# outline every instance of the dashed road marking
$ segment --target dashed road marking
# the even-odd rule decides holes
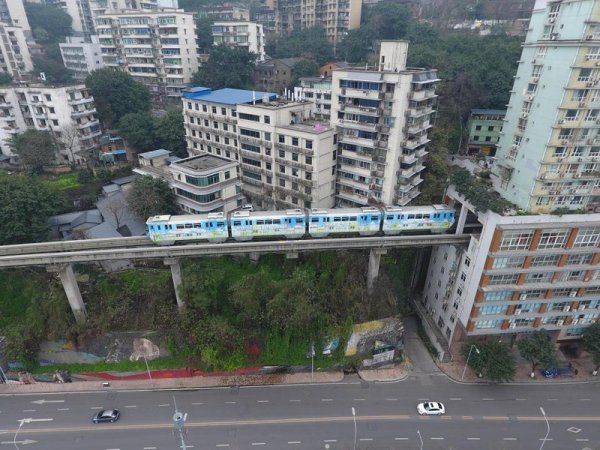
[[[202,405],[205,403],[201,402],[194,402],[196,403],[192,403],[192,405]],[[228,443],[227,445],[229,445]]]
[[[367,399],[361,398],[357,398],[353,399],[353,401],[364,401]]]
[[[232,401],[228,401],[223,403],[227,404],[235,404],[238,402]]]
[[[468,437],[467,440],[479,440],[482,438],[476,437]]]
[[[519,401],[525,401],[528,399],[524,398],[517,398],[514,400]]]
[[[160,404],[157,406],[162,407],[168,407],[171,405],[169,404]]]
[[[443,440],[446,438],[442,437],[432,437],[429,439],[434,440]]]
[[[263,442],[256,442],[251,444],[253,446],[262,446],[267,444]]]
[[[495,399],[491,398],[482,398],[482,401],[492,401]]]
[[[324,398],[326,399],[321,399],[322,402],[330,402],[334,400],[330,398]]]
[[[451,401],[458,401],[462,400],[462,398],[450,398]]]
[[[144,447],[143,450],[157,450],[157,447]]]
[[[581,442],[587,442],[590,440],[588,439],[583,438],[580,438],[576,439],[576,441]]]
[[[410,438],[404,437],[396,437],[395,440],[407,440]]]
[[[386,398],[386,401],[398,401],[398,399],[396,398]]]
[[[257,400],[257,403],[269,403],[269,401],[267,400]]]
[[[373,438],[361,438],[358,440],[363,441],[373,441]]]
[[[518,438],[510,437],[507,437],[503,438],[503,440],[508,441],[516,441],[517,439]]]
[[[301,441],[288,441],[288,444],[301,444]]]
[[[301,400],[297,399],[290,399],[289,402],[301,402]]]
[[[556,398],[548,398],[547,401],[557,401],[560,399]]]
[[[95,410],[100,410],[104,408],[101,406],[93,406],[95,407],[91,407],[90,409]]]
[[[58,408],[57,411],[68,411],[71,409],[69,408]]]
[[[27,409],[23,410],[23,412],[36,412],[36,410],[34,409]]]
[[[229,444],[217,444],[216,447],[228,447],[231,445]]]
[[[137,406],[135,405],[126,405],[125,408],[137,408]]]
[[[330,439],[332,440],[325,440],[322,442],[329,443],[334,443],[338,441],[334,439]]]

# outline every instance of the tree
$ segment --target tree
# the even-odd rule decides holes
[[[192,83],[195,85],[205,86],[213,89],[230,88],[248,89],[252,87],[254,71],[254,65],[257,55],[239,47],[232,47],[222,44],[211,47],[208,61],[192,76]]]
[[[162,179],[146,176],[142,176],[135,179],[127,195],[127,201],[130,209],[136,214],[145,219],[154,215],[169,214],[173,214],[177,212],[174,195],[170,189],[168,182]]]
[[[0,75],[0,85],[3,85],[12,83],[13,79],[13,78],[10,74],[3,72],[1,72]]]
[[[368,56],[372,50],[373,43],[376,38],[376,32],[373,26],[369,24],[367,24],[353,30],[349,30],[345,37],[340,43],[337,49],[337,54],[338,58],[348,62],[355,63],[365,62],[368,60]]]
[[[182,112],[180,108],[176,108],[168,111],[166,115],[155,120],[154,131],[154,148],[164,148],[173,152],[178,156],[183,157],[187,157],[187,146],[185,138],[185,131]]]
[[[123,116],[119,121],[118,125],[119,133],[127,140],[129,144],[139,152],[149,151],[154,149],[154,122],[152,117],[146,112],[142,112],[138,113],[130,113]]]
[[[127,73],[106,68],[94,71],[86,78],[85,83],[90,90],[100,117],[105,124],[110,127],[117,126],[121,118],[127,114],[132,113],[143,113],[149,111],[151,105],[150,98],[150,94],[146,86],[133,80],[133,78]]]
[[[468,358],[469,366],[476,372],[493,382],[508,382],[512,380],[516,372],[515,360],[508,346],[495,340],[491,341],[478,342],[474,344],[480,352],[472,351],[469,359],[468,356],[473,342],[465,342],[461,348],[461,353],[466,360]]]
[[[35,40],[41,44],[55,43],[64,42],[66,36],[70,35],[72,31],[72,19],[68,14],[58,7],[30,2],[25,2],[25,8],[28,21],[34,35]]]
[[[110,214],[110,217],[113,221],[114,225],[117,230],[121,225],[127,211],[127,203],[122,195],[113,195],[108,197],[105,205],[107,210]]]
[[[299,84],[299,79],[303,77],[318,76],[319,74],[319,66],[316,62],[309,60],[302,60],[294,65],[293,70],[294,77],[290,84],[289,88],[292,89]]]
[[[555,348],[546,330],[544,329],[535,331],[518,342],[518,348],[522,357],[529,361],[532,365],[532,376],[534,372],[536,365],[540,364],[544,368],[549,368],[554,366],[556,362]]]
[[[70,160],[73,161],[75,160],[74,151],[77,147],[81,134],[80,130],[74,125],[68,125],[60,129],[60,136],[54,135],[55,141],[60,148],[61,149],[67,151],[70,156]]]
[[[586,350],[592,354],[595,367],[594,373],[598,371],[600,367],[600,323],[594,323],[585,330],[583,334],[583,340]]]
[[[43,54],[33,57],[34,70],[35,76],[39,76],[40,73],[44,73],[45,81],[53,84],[57,83],[61,84],[73,82],[73,73],[63,65],[62,58],[58,44],[50,44],[44,50]]]
[[[413,19],[411,14],[406,5],[396,0],[383,0],[371,8],[367,9],[365,20],[373,27],[376,32],[376,38],[380,40],[387,39],[400,39],[406,37],[409,31],[410,24]]]
[[[50,132],[31,129],[13,136],[11,143],[12,150],[19,156],[19,160],[21,164],[33,173],[38,173],[42,172],[44,167],[51,165],[55,162],[57,153],[57,146],[55,141]]]
[[[321,65],[334,59],[333,50],[331,45],[328,41],[324,30],[320,27],[294,30],[290,35],[277,38],[267,43],[266,52],[271,56],[277,58],[302,57],[315,60],[317,64]]]
[[[213,46],[212,27],[214,22],[212,18],[208,17],[198,17],[196,21],[196,34],[197,38],[196,40],[198,49],[203,53],[208,53]]]
[[[49,236],[48,218],[55,213],[64,205],[64,198],[61,193],[41,183],[34,178],[14,175],[0,175],[0,217],[0,245],[18,244],[43,241],[48,240]]]

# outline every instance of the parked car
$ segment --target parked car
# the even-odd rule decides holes
[[[97,413],[92,419],[94,423],[107,422],[111,422],[111,423],[116,421],[120,419],[120,414],[119,410],[113,409],[108,409],[106,410],[102,410]]]
[[[445,414],[445,408],[443,404],[438,402],[426,402],[418,404],[417,408],[417,412],[421,415],[441,415]]]
[[[545,378],[569,377],[574,377],[578,373],[577,369],[573,368],[570,363],[569,366],[561,367],[554,367],[540,370]]]

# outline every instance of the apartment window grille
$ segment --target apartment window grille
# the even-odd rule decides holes
[[[504,274],[502,275],[491,275],[489,278],[489,285],[499,285],[514,284],[516,283],[518,278],[518,274]]]
[[[523,256],[516,256],[512,257],[500,257],[494,258],[492,269],[513,268],[519,268],[523,266],[524,261],[525,257]]]
[[[477,320],[479,321],[475,321],[475,328],[478,329],[488,329],[497,328],[502,324],[502,320]]]
[[[490,315],[505,314],[507,310],[508,306],[506,305],[487,305],[480,308],[480,314],[483,315]]]
[[[502,240],[500,244],[500,251],[520,250],[528,249],[531,243],[533,235],[533,231],[505,231],[502,236]]]
[[[551,281],[553,274],[553,272],[537,272],[533,273],[530,273],[526,274],[525,279],[525,283],[536,283],[547,282]]]
[[[591,254],[580,254],[570,255],[567,260],[566,264],[569,265],[584,265],[591,264],[593,259],[594,254],[589,253]]]
[[[560,255],[556,254],[554,255],[549,255],[537,256],[532,258],[530,266],[533,267],[555,266],[559,263]]]
[[[552,249],[563,248],[568,238],[569,230],[549,230],[543,232],[538,245],[538,249]]]
[[[594,227],[590,228],[580,228],[572,248],[596,247],[600,239],[600,227]]]

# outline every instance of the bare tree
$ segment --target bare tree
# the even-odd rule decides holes
[[[68,125],[68,126],[61,128],[59,132],[55,132],[54,137],[58,146],[60,150],[66,150],[70,156],[70,161],[72,162],[76,161],[74,155],[79,148],[79,140],[81,136],[80,130],[74,125]]]
[[[106,208],[110,214],[115,223],[115,228],[119,228],[125,216],[127,209],[127,203],[125,200],[123,195],[118,194],[108,195],[106,203]]]

